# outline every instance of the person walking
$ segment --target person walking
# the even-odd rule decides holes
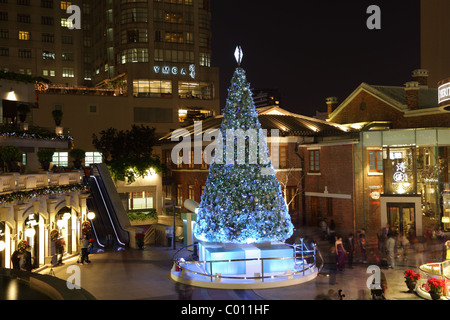
[[[447,240],[444,245],[443,259],[444,261],[446,260],[450,260],[450,240]]]
[[[355,249],[355,242],[353,233],[350,233],[347,238],[344,244],[344,247],[348,254],[347,257],[347,259],[348,266],[351,270],[353,267],[353,256]]]
[[[395,249],[396,245],[395,234],[391,233],[389,233],[388,236],[386,243],[386,248],[388,260],[388,268],[394,269],[395,267]]]
[[[16,277],[19,275],[20,267],[20,258],[21,260],[22,253],[17,250],[15,250],[12,255],[11,258],[11,262],[13,267],[12,270],[12,274],[15,278]]]
[[[22,262],[22,269],[24,269],[26,271],[31,272],[32,270],[32,261],[31,250],[31,246],[27,244],[26,249],[23,255]]]
[[[345,264],[346,260],[346,252],[343,245],[342,238],[341,236],[336,236],[337,239],[335,243],[335,251],[337,255],[337,270],[340,271],[344,271]]]
[[[88,254],[89,240],[87,239],[87,235],[85,234],[83,238],[81,240],[81,264],[85,264],[84,263],[85,260],[88,264],[90,262],[88,258]]]
[[[361,232],[359,236],[359,243],[361,251],[361,262],[366,263],[367,263],[367,253],[366,240],[365,229],[361,229]]]

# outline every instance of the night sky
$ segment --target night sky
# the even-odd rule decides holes
[[[363,82],[376,85],[402,85],[411,80],[411,72],[420,67],[420,7],[419,0],[401,1],[397,0],[307,1],[277,0],[212,0],[212,32],[213,66],[220,67],[221,95],[221,108],[224,107],[228,89],[236,64],[233,54],[237,44],[243,47],[244,59],[242,66],[247,72],[247,76],[252,88],[269,88],[278,89],[282,96],[282,107],[290,111],[309,116],[315,115],[316,111],[326,111],[325,98],[333,96],[338,96],[340,103]],[[369,30],[365,24],[370,15],[365,12],[371,4],[381,7],[381,30]]]

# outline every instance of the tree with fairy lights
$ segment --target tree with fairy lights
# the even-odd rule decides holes
[[[267,144],[259,120],[245,72],[240,66],[242,58],[242,51],[239,46],[236,51],[236,57],[239,65],[233,76],[225,109],[214,160],[210,167],[209,174],[199,208],[197,222],[194,233],[198,240],[208,242],[243,244],[284,241],[293,234],[293,228],[286,203],[269,156]]]

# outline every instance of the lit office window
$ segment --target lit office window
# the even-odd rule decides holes
[[[178,91],[179,91],[179,95],[181,99],[191,99],[212,100],[213,98],[213,84],[205,82],[179,82]]]
[[[63,68],[63,70],[62,77],[69,78],[73,78],[74,76],[74,69],[72,68]]]
[[[146,98],[147,97],[172,97],[172,81],[148,80],[133,80],[133,93],[134,97]]]
[[[73,20],[71,19],[61,18],[61,26],[64,27],[69,28],[73,28]]]
[[[61,1],[61,10],[62,10],[66,11],[68,7],[72,5],[72,3],[68,1]]]
[[[26,31],[19,31],[18,39],[21,40],[30,40],[30,32]]]

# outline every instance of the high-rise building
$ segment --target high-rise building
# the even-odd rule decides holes
[[[80,0],[63,1],[47,0],[0,0],[0,70],[48,78],[51,82],[71,86],[77,85],[81,83],[79,75],[82,65],[83,57],[82,34],[80,30],[69,30],[71,14],[65,12],[70,5],[80,5]]]
[[[450,77],[450,61],[448,58],[450,55],[450,43],[448,35],[450,34],[450,20],[447,18],[450,13],[450,1],[446,0],[421,0],[421,68],[429,70],[430,74],[429,79],[429,83],[430,87],[437,87],[439,82]]]
[[[37,124],[50,127],[54,125],[51,113],[56,109],[63,111],[62,127],[70,129],[79,147],[92,151],[92,134],[108,128],[128,129],[133,125],[146,125],[156,128],[157,133],[164,134],[196,119],[203,119],[220,113],[219,86],[219,69],[211,66],[211,55],[210,0],[75,0],[71,1],[51,0],[0,0],[0,70],[43,77],[52,81],[49,86],[40,87],[38,94],[38,108],[33,109],[31,119]],[[71,15],[78,12],[79,16]]]

